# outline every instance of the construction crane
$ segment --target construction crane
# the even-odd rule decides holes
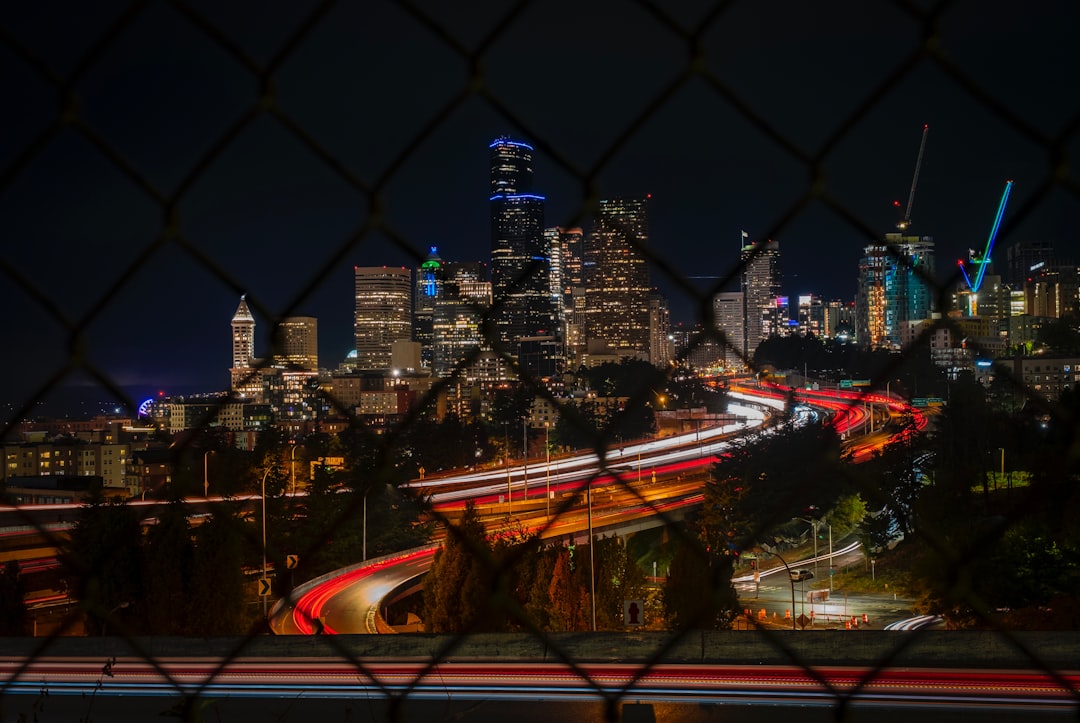
[[[977,294],[985,277],[986,267],[990,262],[992,251],[1004,212],[1013,184],[1013,180],[1007,180],[1001,197],[984,252],[979,257],[974,250],[970,251],[969,263],[977,267],[974,282],[970,276],[963,261],[959,259],[958,264],[972,295]]]
[[[903,219],[897,225],[898,229],[903,230],[909,227],[911,222],[911,215],[916,188],[918,181],[926,143],[928,131],[928,124],[924,124],[922,136],[918,153],[912,182],[906,209]],[[899,207],[899,201],[894,201],[894,206]]]

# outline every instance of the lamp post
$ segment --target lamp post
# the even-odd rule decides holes
[[[833,587],[833,576],[834,572],[833,565],[833,545],[831,524],[827,523],[829,531],[829,588],[831,594]]]
[[[509,452],[508,423],[504,421],[504,452],[507,481],[507,517],[510,519],[512,507],[512,483],[509,459]]]
[[[266,554],[267,540],[266,494],[265,487],[267,477],[272,469],[272,466],[268,466],[263,475],[261,481],[261,505],[262,527],[262,560],[261,577],[264,581],[267,576],[267,558]],[[267,614],[267,596],[263,595],[263,617],[266,618]]]
[[[295,468],[295,457],[296,447],[295,443],[292,443],[290,458],[290,481],[291,493],[295,496],[296,491]]]
[[[794,518],[811,525],[814,542],[814,571],[816,575],[818,570],[817,566],[818,562],[817,526],[820,521],[802,518]]]
[[[788,564],[780,554],[769,550],[765,551],[776,557],[780,560],[788,574],[791,592],[791,611],[792,629],[796,631],[795,610],[795,599],[794,584],[796,576],[791,570]]]
[[[591,489],[593,478],[590,476],[587,483],[587,510],[589,546],[590,556],[590,588],[591,610],[591,628],[592,632],[596,632],[596,605],[595,582],[594,547],[591,493]]]
[[[362,541],[362,561],[366,561],[367,557],[367,547],[366,543],[367,539],[367,501],[368,489],[365,489],[363,497]]]
[[[207,450],[204,454],[204,498],[208,498],[208,456],[214,452],[214,450]]]
[[[528,492],[527,462],[528,456],[528,426],[527,419],[523,417],[523,469],[524,495],[527,502]]]

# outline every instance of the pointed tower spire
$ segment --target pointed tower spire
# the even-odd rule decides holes
[[[245,369],[250,367],[254,358],[254,342],[255,320],[246,302],[246,294],[242,296],[231,323],[232,333],[233,369]]]

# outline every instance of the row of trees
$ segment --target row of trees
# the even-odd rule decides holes
[[[1010,412],[992,405],[983,387],[968,376],[950,384],[948,405],[935,417],[931,432],[890,446],[866,467],[877,488],[883,511],[876,530],[888,524],[904,533],[904,541],[897,551],[916,561],[912,571],[929,611],[941,613],[955,626],[1080,627],[1080,517],[1080,393],[1074,388],[1052,403],[1031,399],[1025,408]]]
[[[87,635],[117,634],[208,635],[240,634],[250,629],[258,617],[244,602],[252,597],[245,594],[244,563],[257,553],[249,524],[244,522],[236,505],[223,502],[199,526],[191,528],[186,507],[179,501],[158,509],[154,524],[144,525],[135,506],[95,498],[83,510],[60,557],[68,575],[70,592],[79,602]]]
[[[596,625],[599,630],[622,629],[623,600],[645,598],[645,576],[617,536],[594,540],[591,552],[589,544],[573,546],[546,545],[537,538],[514,529],[488,536],[475,510],[470,504],[460,522],[448,526],[446,544],[437,552],[423,589],[425,627],[428,632],[447,633],[530,631],[563,632],[592,630],[593,586],[595,590]]]
[[[785,530],[795,517],[818,516],[850,527],[860,522],[864,509],[855,494],[852,467],[841,451],[840,440],[830,426],[816,424],[794,427],[744,442],[714,465],[706,485],[701,513],[689,519],[680,536],[681,542],[671,566],[663,597],[671,629],[728,629],[740,606],[730,580],[744,552],[782,549]]]
[[[273,598],[286,595],[291,585],[359,561],[365,551],[369,558],[424,544],[430,537],[431,527],[421,520],[425,500],[407,493],[399,485],[409,474],[383,439],[360,427],[333,439],[320,453],[343,456],[342,466],[317,465],[305,496],[288,495],[293,477],[283,447],[271,438],[252,452],[223,451],[224,464],[237,478],[222,481],[217,491],[225,492],[225,499],[197,512],[183,499],[184,483],[171,488],[172,501],[154,508],[136,507],[97,496],[84,507],[68,540],[63,544],[61,558],[69,589],[84,613],[86,633],[217,635],[246,633],[262,622],[256,583],[264,558],[273,570]],[[299,567],[287,573],[286,557],[297,555]]]

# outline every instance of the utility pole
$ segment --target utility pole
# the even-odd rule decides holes
[[[504,452],[507,481],[507,514],[508,520],[511,515],[512,486],[512,482],[509,458],[509,450],[508,423],[504,422]]]
[[[546,484],[545,488],[546,508],[546,516],[550,518],[550,439],[549,435],[550,427],[548,422],[545,422],[545,449],[546,457],[545,476]]]

